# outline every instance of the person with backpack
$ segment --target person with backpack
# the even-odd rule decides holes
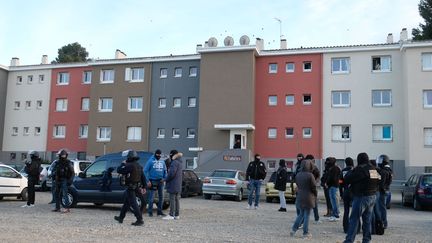
[[[68,190],[68,186],[70,186],[74,177],[74,170],[70,160],[67,159],[68,153],[65,149],[61,149],[58,153],[58,160],[55,166],[55,178],[56,184],[55,182],[56,187],[55,194],[56,195],[55,208],[51,211],[55,212],[70,213],[70,206],[69,197],[67,196]],[[61,199],[63,195],[64,201],[65,199],[64,208],[62,211],[60,209]]]
[[[277,191],[278,190],[280,202],[280,208],[278,211],[282,212],[286,212],[286,202],[285,195],[287,179],[287,174],[288,176],[286,165],[286,161],[282,158],[279,162],[279,167],[276,173],[276,177],[274,187]]]
[[[21,207],[34,207],[35,199],[35,184],[36,186],[39,182],[39,178],[41,169],[41,160],[39,157],[39,153],[36,151],[32,150],[28,152],[27,162],[26,160],[24,171],[28,174],[27,180],[28,184],[28,197],[27,204],[26,204]]]

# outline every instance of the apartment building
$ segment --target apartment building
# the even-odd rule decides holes
[[[4,126],[5,106],[6,106],[7,86],[8,72],[7,67],[1,66],[0,64],[0,151],[2,151],[3,138]],[[0,156],[0,162],[2,158]]]

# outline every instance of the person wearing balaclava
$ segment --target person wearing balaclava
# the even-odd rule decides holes
[[[265,164],[259,159],[261,158],[260,154],[255,154],[254,159],[254,161],[251,161],[248,166],[246,172],[246,180],[249,181],[249,188],[248,205],[247,209],[252,209],[252,205],[254,197],[254,193],[255,194],[255,198],[254,209],[258,209],[259,205],[259,201],[261,184],[262,184],[266,176],[267,172]]]
[[[26,204],[21,207],[34,207],[35,199],[35,186],[39,181],[39,177],[41,169],[41,160],[39,157],[39,153],[36,151],[32,150],[28,152],[27,162],[26,160],[24,169],[28,176],[27,180],[28,184],[28,199],[27,204]]]
[[[163,200],[163,196],[164,182],[167,176],[167,171],[165,161],[161,157],[162,153],[160,149],[157,149],[154,154],[154,155],[150,157],[145,166],[144,171],[148,188],[148,213],[149,217],[153,217],[153,206],[154,194],[157,189],[158,193],[158,199],[159,199],[157,207],[157,216],[167,216],[162,212]]]

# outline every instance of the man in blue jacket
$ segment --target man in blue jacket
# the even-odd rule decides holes
[[[154,155],[147,161],[144,169],[144,173],[146,178],[146,182],[149,189],[148,194],[148,213],[149,217],[153,217],[153,202],[155,190],[159,191],[158,192],[158,199],[159,199],[157,207],[157,216],[167,216],[162,212],[164,181],[166,180],[167,172],[165,162],[161,158],[161,150],[157,149]]]

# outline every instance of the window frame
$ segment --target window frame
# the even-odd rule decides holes
[[[277,100],[277,95],[269,95],[268,98],[268,106],[277,106],[278,101]],[[272,102],[272,98],[276,99]]]
[[[188,97],[188,107],[189,107],[191,108],[196,107],[197,99],[196,97]],[[194,100],[194,102],[190,102],[193,100]]]
[[[196,132],[195,128],[187,128],[187,138],[195,138],[196,134]],[[191,133],[192,131],[193,133],[193,134]]]
[[[278,71],[278,64],[276,63],[269,63],[268,66],[268,73],[271,74],[276,74]],[[276,68],[273,68],[274,67]]]
[[[304,127],[303,126],[302,131],[303,138],[312,138],[312,127]],[[307,131],[308,128],[310,130],[310,134],[306,134],[305,131]]]
[[[16,84],[20,85],[21,84],[23,83],[22,76],[17,76],[16,80]]]
[[[66,136],[66,125],[62,124],[56,124],[55,126],[54,124],[53,131],[53,138],[56,139],[64,139]],[[60,133],[62,132],[63,134]]]
[[[286,127],[285,130],[285,138],[290,139],[294,138],[295,136],[295,132],[294,127]],[[289,129],[290,130],[292,130],[292,134],[288,134]]]
[[[113,69],[102,69],[100,72],[100,84],[110,84],[114,83],[115,79],[115,70]],[[110,75],[107,75],[106,77],[105,73],[110,73]],[[106,78],[113,78],[111,79],[104,79]]]
[[[371,93],[371,97],[372,107],[391,107],[392,105],[392,90],[390,89],[378,89],[376,90],[372,90]],[[391,103],[383,103],[383,92],[389,92],[389,102]],[[374,103],[374,92],[379,92],[380,94],[380,103]]]
[[[304,61],[303,64],[303,72],[312,72],[312,67],[313,69],[312,65],[312,61]],[[307,64],[310,64],[310,68],[308,70],[306,67]]]
[[[424,52],[426,53],[422,53],[421,55],[422,71],[432,71],[432,52]],[[427,58],[430,60],[428,61],[430,65],[429,67],[425,67],[425,59]]]
[[[165,128],[158,128],[157,131],[157,138],[165,138],[165,134],[166,134]]]
[[[83,111],[89,111],[90,109],[90,98],[88,97],[82,97],[81,99],[81,103],[80,110]],[[88,101],[86,102],[87,104],[86,108],[84,105],[86,103],[83,101]]]
[[[285,72],[288,73],[294,73],[295,71],[295,63],[293,62],[286,62],[285,68]],[[292,63],[292,69],[289,69],[289,65],[291,65]]]
[[[174,76],[175,78],[179,78],[182,77],[182,71],[183,73],[182,68],[183,67],[175,67],[174,70]]]
[[[141,142],[142,140],[142,127],[138,126],[128,126],[127,129],[127,142]],[[133,129],[132,134],[134,136],[130,137],[131,130],[129,129]],[[139,138],[134,137],[136,136],[137,134]],[[137,131],[138,129],[138,133]]]
[[[173,97],[173,102],[172,107],[175,108],[181,108],[181,102],[182,104],[181,99],[181,97]]]
[[[14,136],[18,136],[19,132],[19,128],[17,127],[12,127],[12,134],[10,135]]]
[[[36,109],[42,109],[43,105],[43,100],[37,100],[36,103]]]
[[[98,126],[97,128],[96,141],[99,142],[107,142],[111,141],[112,137],[112,127],[108,126]],[[101,137],[102,134],[102,130],[106,130],[103,132],[105,136],[103,137]],[[107,136],[108,135],[110,136]]]
[[[432,101],[431,104],[427,104],[427,93],[430,93],[432,99],[432,90],[423,90],[423,108],[426,109],[431,109],[432,107]]]
[[[178,128],[172,128],[172,138],[178,139],[179,137],[180,139],[180,129]]]
[[[42,74],[40,74],[38,79],[39,83],[44,83],[45,79],[43,78],[46,77]]]
[[[27,110],[31,109],[31,101],[25,101],[25,109]]]
[[[143,97],[141,96],[130,96],[132,97],[128,97],[128,112],[142,112],[143,110]],[[138,105],[139,103],[140,108],[136,108],[131,106],[135,103],[132,101],[136,100],[135,99],[139,101],[139,100],[141,101],[136,103]]]
[[[69,85],[70,80],[70,76],[69,72],[59,72],[57,75],[57,81],[56,85],[60,85],[58,86],[65,85]]]
[[[159,98],[158,101],[158,108],[162,108],[160,109],[165,108],[166,108],[166,98]]]
[[[393,135],[394,137],[393,130],[393,125],[391,124],[372,124],[372,142],[392,142],[393,140]],[[384,132],[384,128],[386,127],[390,127],[390,138],[384,138],[383,134]],[[375,139],[375,135],[374,132],[376,129],[374,128],[379,128],[380,126],[381,130],[380,128],[381,134],[381,138],[377,139]]]
[[[331,73],[334,74],[346,74],[350,73],[350,58],[348,57],[333,57],[335,58],[331,58]],[[335,61],[339,62],[338,67],[339,65],[339,70],[334,70],[334,62],[337,62]],[[343,70],[343,64],[344,60],[347,69],[345,70]]]
[[[285,97],[285,105],[288,106],[293,106],[295,103],[295,95],[293,94],[287,94]],[[288,102],[288,97],[292,97],[292,103],[290,102]]]
[[[99,98],[98,107],[98,112],[112,112],[113,110],[113,98],[111,97],[101,97]],[[106,100],[110,100],[111,102],[110,101],[111,105],[111,108],[103,108],[104,103],[103,101]],[[107,104],[109,104],[108,102]]]
[[[351,106],[351,91],[343,90],[333,90],[335,91],[331,91],[331,106],[337,108],[346,108]],[[348,93],[348,103],[346,104],[343,103],[343,94],[346,94],[344,93]],[[340,102],[339,104],[335,104],[334,101],[335,95],[338,95],[339,101]]]
[[[424,146],[427,147],[432,147],[432,127],[424,127],[423,130]],[[428,143],[427,144],[427,139],[426,135],[427,135],[426,131],[429,131],[430,142]]]
[[[66,98],[57,98],[56,101],[55,111],[58,112],[67,112],[68,108],[68,99]],[[61,109],[59,109],[59,102],[61,102]]]
[[[30,132],[30,127],[23,127],[23,136],[29,136]]]
[[[312,94],[303,94],[302,99],[303,97],[302,102],[303,100],[303,105],[312,105]],[[310,101],[305,101],[306,96],[309,96],[310,97]]]
[[[33,75],[27,75],[27,82],[28,84],[32,84],[33,82]]]
[[[189,77],[197,77],[198,69],[197,67],[193,66],[194,67],[190,67],[189,70]],[[195,70],[194,72],[191,70]]]
[[[19,110],[21,107],[21,102],[19,101],[14,101],[14,110]]]
[[[169,77],[168,76],[168,69],[166,68],[160,68],[160,77],[161,79]]]
[[[35,136],[37,136],[41,135],[41,127],[34,127]]]
[[[83,71],[82,82],[82,84],[91,84],[92,80],[92,71]],[[88,74],[90,75],[87,75]],[[87,80],[88,79],[90,80]]]
[[[392,70],[392,56],[390,55],[378,55],[376,56],[372,56],[372,72],[375,73],[380,73],[391,72]],[[388,58],[389,60],[389,69],[382,69],[383,58]],[[376,59],[379,58],[380,62],[379,64],[378,63],[374,65],[374,59]],[[375,65],[379,65],[379,68],[378,70]]]
[[[267,138],[270,139],[277,139],[277,128],[273,127],[269,127],[267,131]]]
[[[331,125],[331,141],[334,142],[350,142],[352,138],[352,135],[351,124],[335,124]],[[341,135],[339,138],[335,138],[334,134],[335,134],[334,130],[337,129],[341,132],[338,133]],[[344,138],[345,129],[348,128],[348,137],[346,138]]]
[[[80,124],[78,137],[80,138],[78,139],[87,139],[88,137],[88,124]]]

